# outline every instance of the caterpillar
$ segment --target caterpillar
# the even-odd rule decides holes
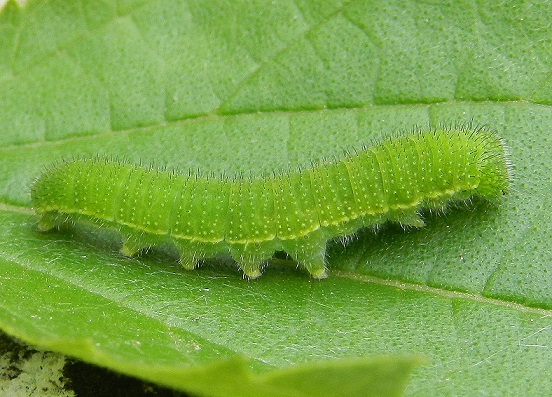
[[[413,227],[425,226],[419,212],[423,209],[443,209],[449,202],[469,200],[473,195],[493,200],[506,193],[511,182],[510,167],[505,145],[497,135],[482,127],[472,128],[464,126],[412,132],[385,139],[379,143],[343,153],[340,157],[315,163],[308,167],[286,170],[267,175],[230,177],[163,171],[105,159],[79,159],[55,165],[39,177],[31,189],[32,206],[39,217],[38,228],[43,231],[82,221],[117,229],[123,236],[122,254],[130,256],[152,246],[169,243],[177,248],[182,266],[192,270],[204,259],[229,254],[236,261],[244,276],[251,279],[259,277],[264,266],[276,251],[284,251],[316,279],[327,278],[326,251],[327,241],[336,237],[352,235],[360,228],[390,221]]]

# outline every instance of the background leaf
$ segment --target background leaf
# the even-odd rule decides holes
[[[430,364],[416,370],[406,390],[407,395],[552,395],[552,382],[547,374],[552,362],[552,281],[550,240],[552,236],[550,167],[552,115],[550,8],[546,1],[497,3],[492,1],[440,3],[351,1],[346,2],[185,1],[68,2],[36,0],[21,9],[10,2],[0,16],[0,325],[5,331],[28,342],[147,379],[200,393],[231,395],[238,384],[252,392],[282,390],[278,371],[290,371],[296,390],[302,390],[296,374],[321,375],[311,365],[321,362],[337,375],[354,358],[385,354],[426,355]],[[329,244],[331,277],[319,283],[275,260],[255,283],[242,280],[233,264],[214,260],[193,273],[181,270],[171,249],[159,249],[139,259],[122,258],[117,252],[120,241],[115,234],[82,228],[56,233],[38,234],[30,205],[29,186],[46,166],[63,158],[104,155],[173,169],[200,169],[224,174],[257,173],[304,165],[405,129],[468,122],[486,124],[504,138],[510,149],[515,179],[512,193],[496,206],[477,201],[439,217],[426,213],[427,228],[405,231],[390,224],[377,233],[363,231],[345,249],[338,243]],[[393,356],[395,367],[402,380],[418,359]],[[374,363],[368,358],[353,361],[366,374]],[[323,360],[343,359],[341,368]],[[199,374],[212,374],[206,382]]]

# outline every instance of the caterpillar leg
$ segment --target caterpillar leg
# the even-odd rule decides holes
[[[245,277],[249,279],[255,279],[261,276],[262,272],[262,268],[273,255],[275,250],[274,246],[271,244],[258,244],[254,243],[252,244],[248,244],[240,245],[236,244],[230,247],[230,253],[232,257],[237,263],[239,267],[243,272]]]
[[[403,226],[410,226],[419,228],[425,226],[425,223],[419,214],[416,210],[393,210],[389,212],[389,219],[390,221],[399,223]]]
[[[327,267],[325,261],[325,254],[319,254],[316,256],[308,258],[306,255],[303,259],[301,254],[297,255],[296,253],[296,259],[299,264],[308,271],[313,278],[318,279],[323,279],[328,277]]]
[[[38,222],[38,227],[40,231],[47,231],[55,228],[60,226],[64,222],[60,217],[59,213],[55,212],[47,212],[42,214]]]
[[[259,257],[251,256],[242,256],[236,260],[240,269],[241,269],[245,277],[249,279],[255,279],[261,276],[262,274],[261,268],[266,262],[269,258],[264,259],[264,260]]]
[[[208,258],[212,258],[227,254],[228,251],[224,245],[220,244],[209,244],[183,240],[173,241],[180,255],[179,261],[182,267],[187,270],[192,270],[199,267],[201,261]]]
[[[179,261],[183,268],[187,270],[192,270],[198,267],[199,266],[199,262],[202,258],[199,258],[195,255],[187,253],[181,253],[180,255],[180,259]]]
[[[293,240],[282,240],[282,248],[301,266],[306,269],[313,278],[318,279],[322,279],[328,277],[325,257],[327,237],[321,233],[317,233],[315,232],[307,237],[303,237]]]
[[[136,255],[138,252],[146,247],[143,243],[131,237],[125,237],[124,242],[120,250],[121,253],[126,256],[130,257]]]

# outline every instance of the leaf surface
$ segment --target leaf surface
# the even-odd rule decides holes
[[[186,1],[69,2],[36,0],[21,8],[9,2],[0,16],[0,328],[25,341],[140,377],[204,395],[320,395],[321,390],[382,391],[399,395],[412,368],[425,356],[429,363],[415,370],[406,389],[406,396],[552,395],[552,382],[547,374],[552,363],[551,174],[552,85],[549,79],[552,63],[547,2],[497,4],[492,1],[428,4],[416,2],[328,1],[321,5],[316,2]],[[496,205],[476,201],[440,214],[425,213],[426,228],[406,231],[395,225],[360,232],[345,248],[338,242],[329,243],[330,278],[317,283],[283,262],[274,261],[257,282],[243,281],[233,263],[216,260],[191,273],[180,268],[171,249],[159,249],[135,260],[119,256],[119,236],[82,227],[56,233],[39,233],[30,204],[29,185],[49,164],[66,158],[104,156],[185,171],[198,169],[227,175],[258,174],[307,165],[404,130],[470,122],[487,125],[501,135],[509,146],[515,179],[512,192]]]

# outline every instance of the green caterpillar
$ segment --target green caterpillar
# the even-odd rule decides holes
[[[313,277],[319,279],[327,277],[325,254],[327,241],[338,236],[349,236],[360,228],[390,221],[416,227],[425,225],[418,212],[424,208],[443,208],[451,201],[467,200],[475,195],[490,199],[498,198],[507,192],[511,180],[509,164],[504,144],[499,137],[483,128],[458,127],[412,133],[387,139],[376,145],[345,153],[342,157],[318,163],[308,168],[284,171],[268,176],[230,178],[193,174],[184,174],[142,168],[134,165],[104,160],[77,160],[56,165],[37,180],[31,191],[33,206],[40,219],[38,225],[42,231],[79,221],[91,221],[100,226],[114,227],[124,236],[121,253],[132,256],[142,249],[171,242],[179,251],[181,264],[187,269],[194,269],[200,260],[229,253],[249,279],[261,276],[261,269],[276,251],[285,251]]]

